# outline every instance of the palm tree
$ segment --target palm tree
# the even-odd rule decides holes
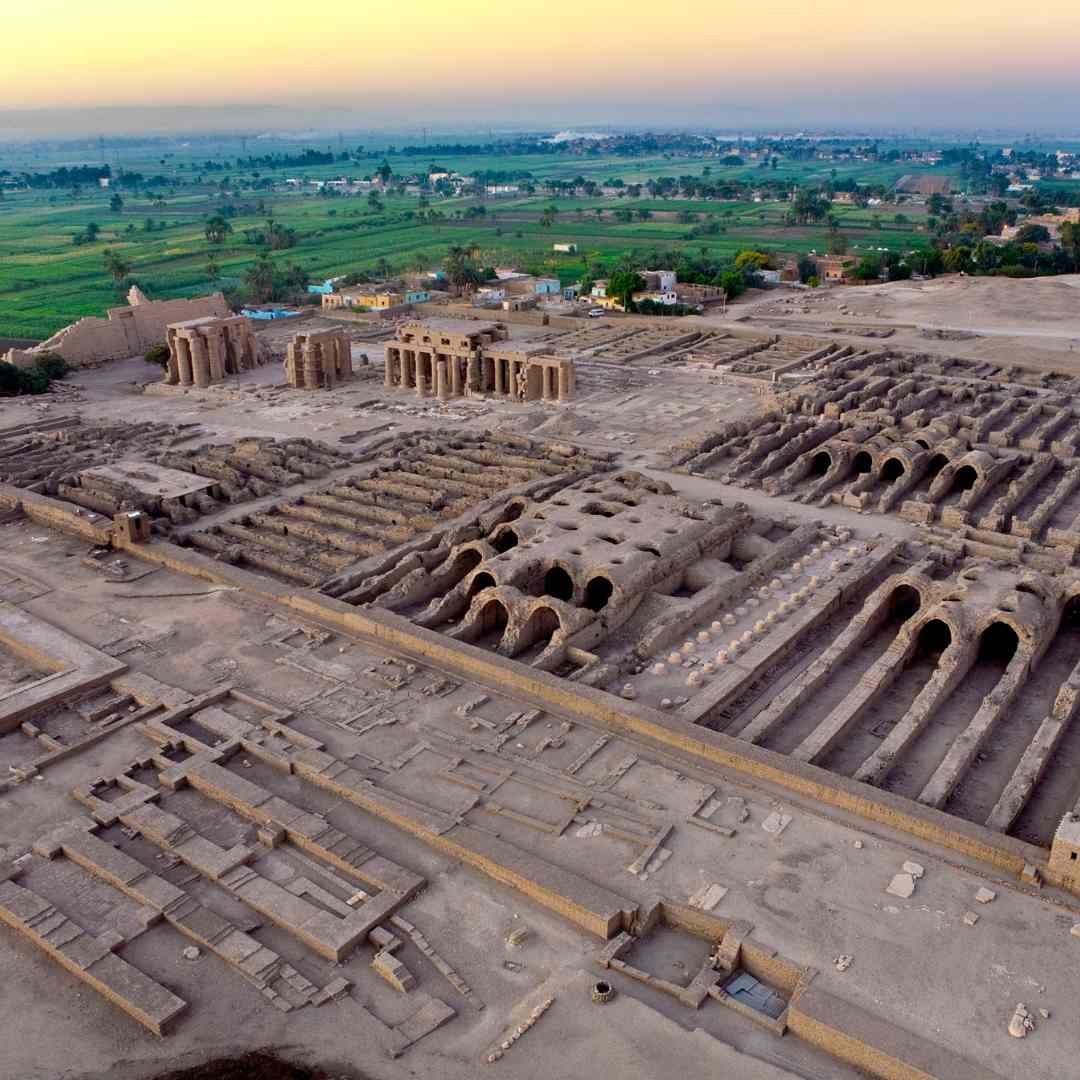
[[[459,293],[471,291],[481,281],[481,275],[474,262],[475,257],[472,253],[476,248],[474,244],[467,248],[455,245],[448,249],[444,262],[444,269],[447,280]]]
[[[221,277],[220,268],[213,254],[209,254],[205,270],[208,281],[211,285],[215,284]]]
[[[227,235],[233,232],[231,224],[222,215],[215,215],[207,220],[204,231],[208,242],[214,244],[219,244],[223,243]]]
[[[103,262],[105,271],[111,276],[117,288],[121,286],[132,268],[130,263],[125,260],[122,256],[111,249],[106,249],[103,253]]]

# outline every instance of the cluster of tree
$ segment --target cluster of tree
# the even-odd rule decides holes
[[[206,221],[204,229],[207,242],[216,245],[223,244],[227,236],[233,232],[232,226],[227,218],[222,214],[218,214],[211,217]]]
[[[268,254],[262,254],[241,276],[241,287],[237,294],[229,299],[236,301],[262,304],[290,300],[299,300],[306,297],[309,272],[294,262],[281,269]]]
[[[413,145],[399,147],[389,146],[385,152],[389,155],[395,154],[407,157],[420,157],[438,155],[447,157],[454,156],[513,156],[522,154],[551,153],[559,151],[557,145],[532,139],[523,138],[478,144],[445,143]]]
[[[334,164],[337,159],[332,151],[320,151],[310,148],[306,148],[298,154],[271,154],[238,158],[236,164],[237,168],[247,168],[300,169],[322,165]]]
[[[616,221],[623,223],[629,223],[635,220],[646,221],[651,220],[652,216],[652,211],[647,208],[632,209],[621,207],[613,211],[613,215]]]
[[[63,379],[69,371],[69,367],[63,357],[54,352],[47,352],[40,355],[30,368],[21,368],[11,364],[0,363],[0,396],[14,396],[24,394],[40,394],[46,392],[53,381]]]
[[[447,283],[458,293],[470,292],[484,282],[495,279],[497,275],[493,267],[484,267],[479,263],[480,249],[476,243],[464,246],[454,245],[449,248],[443,262],[443,269]]]
[[[808,189],[797,192],[787,216],[792,223],[802,225],[816,223],[826,219],[831,212],[832,205],[830,199],[818,193]]]
[[[100,179],[110,179],[112,175],[111,167],[106,164],[101,166],[94,165],[62,167],[46,172],[23,172],[20,177],[27,187],[34,189],[63,188],[70,188],[88,184],[97,185]]]
[[[1076,272],[1080,267],[1080,247],[1057,245],[1047,252],[1036,242],[1022,242],[1018,240],[1003,244],[980,240],[972,244],[962,243],[933,249],[940,260],[940,268],[944,272],[1016,277],[1028,277]],[[936,270],[938,261],[929,256]]]
[[[628,310],[644,310],[633,297],[646,289],[646,283],[640,272],[645,267],[661,267],[674,270],[680,282],[721,287],[730,300],[759,282],[759,271],[775,268],[774,259],[769,253],[747,249],[739,252],[732,258],[716,258],[703,246],[695,253],[685,248],[666,252],[655,249],[647,251],[640,250],[624,255],[611,267],[598,260],[587,265],[581,284],[582,294],[587,296],[598,278],[607,278],[607,295],[616,298]],[[657,305],[663,314],[680,313],[675,309],[685,306]],[[689,313],[694,309],[686,308],[683,313]]]
[[[1031,209],[1041,212],[1044,208],[1065,206],[1074,207],[1080,206],[1080,185],[1073,185],[1069,187],[1042,183],[1030,191],[1024,193],[1020,199],[1021,203]]]
[[[265,229],[244,229],[242,236],[245,242],[260,247],[267,247],[273,251],[291,248],[297,244],[298,238],[296,231],[271,219],[267,220]],[[212,243],[222,243],[226,234],[232,231],[227,222],[211,219],[207,223],[207,239]],[[211,223],[213,223],[213,232],[215,236],[221,235],[221,241],[217,241],[211,238]],[[222,223],[226,226],[225,231],[220,230]]]
[[[81,232],[73,234],[72,241],[75,246],[81,246],[88,243],[93,243],[97,238],[100,232],[100,228],[95,222],[90,222]]]
[[[267,204],[263,198],[253,203],[243,203],[239,205],[231,203],[226,203],[221,206],[218,212],[223,218],[230,219],[239,216],[246,216],[267,213]]]

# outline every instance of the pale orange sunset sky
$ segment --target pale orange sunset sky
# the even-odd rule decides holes
[[[849,118],[879,114],[882,123],[994,122],[995,116],[1034,126],[1066,122],[1080,101],[1076,44],[1080,38],[1080,4],[1074,0],[1040,0],[1027,6],[1004,0],[909,0],[902,4],[864,4],[841,0],[772,0],[767,4],[625,0],[617,4],[567,3],[527,5],[455,0],[306,5],[293,0],[171,0],[156,4],[132,0],[38,0],[4,6],[5,63],[0,66],[0,105],[7,109],[273,104],[306,107],[331,103],[357,110],[372,121],[412,119],[429,109],[437,119],[514,119],[527,124],[579,115],[582,122],[706,122],[708,113],[730,109],[736,124],[756,114]]]

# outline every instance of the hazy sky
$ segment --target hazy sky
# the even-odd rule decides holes
[[[573,123],[700,124],[729,129],[761,123],[1043,129],[1080,127],[1079,0],[917,0],[885,5],[843,0],[772,0],[765,2],[623,0],[619,3],[503,4],[473,0],[363,0],[325,5],[283,0],[37,0],[3,5],[5,60],[0,66],[0,129],[79,128],[71,113],[27,117],[22,110],[165,106],[285,106],[312,116],[332,105],[331,128],[352,115],[356,127],[392,124],[512,123],[523,126]],[[230,126],[217,110],[189,114],[190,125]],[[131,127],[155,123],[143,113],[113,114]]]

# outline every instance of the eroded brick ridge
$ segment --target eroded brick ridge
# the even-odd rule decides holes
[[[333,595],[349,595],[390,552],[395,567],[410,566],[432,542],[425,538],[434,530],[447,530],[460,540],[481,534],[473,518],[475,514],[509,517],[527,499],[555,489],[598,468],[598,457],[565,445],[548,445],[508,436],[484,435],[449,436],[432,433],[398,437],[368,456],[367,463],[329,486],[310,486],[303,494],[190,535],[190,543],[238,565],[253,567],[283,579],[311,586],[325,585]],[[517,502],[507,499],[512,491],[521,494]]]
[[[775,394],[770,411],[758,419],[737,421],[687,448],[676,458],[686,470],[812,505],[838,504],[858,510],[896,515],[945,530],[942,540],[998,534],[1044,542],[1071,562],[1080,544],[1080,429],[1074,403],[1080,381],[1066,376],[1008,371],[969,361],[909,357],[881,352],[856,354],[826,355],[804,367],[805,384]]]
[[[263,498],[290,487],[324,479],[355,464],[352,452],[305,438],[243,438],[228,442],[201,442],[207,434],[200,424],[174,425],[159,423],[88,423],[77,417],[67,417],[0,435],[0,475],[6,483],[57,498],[106,516],[137,510],[148,514],[155,531],[166,533],[242,502]]]

